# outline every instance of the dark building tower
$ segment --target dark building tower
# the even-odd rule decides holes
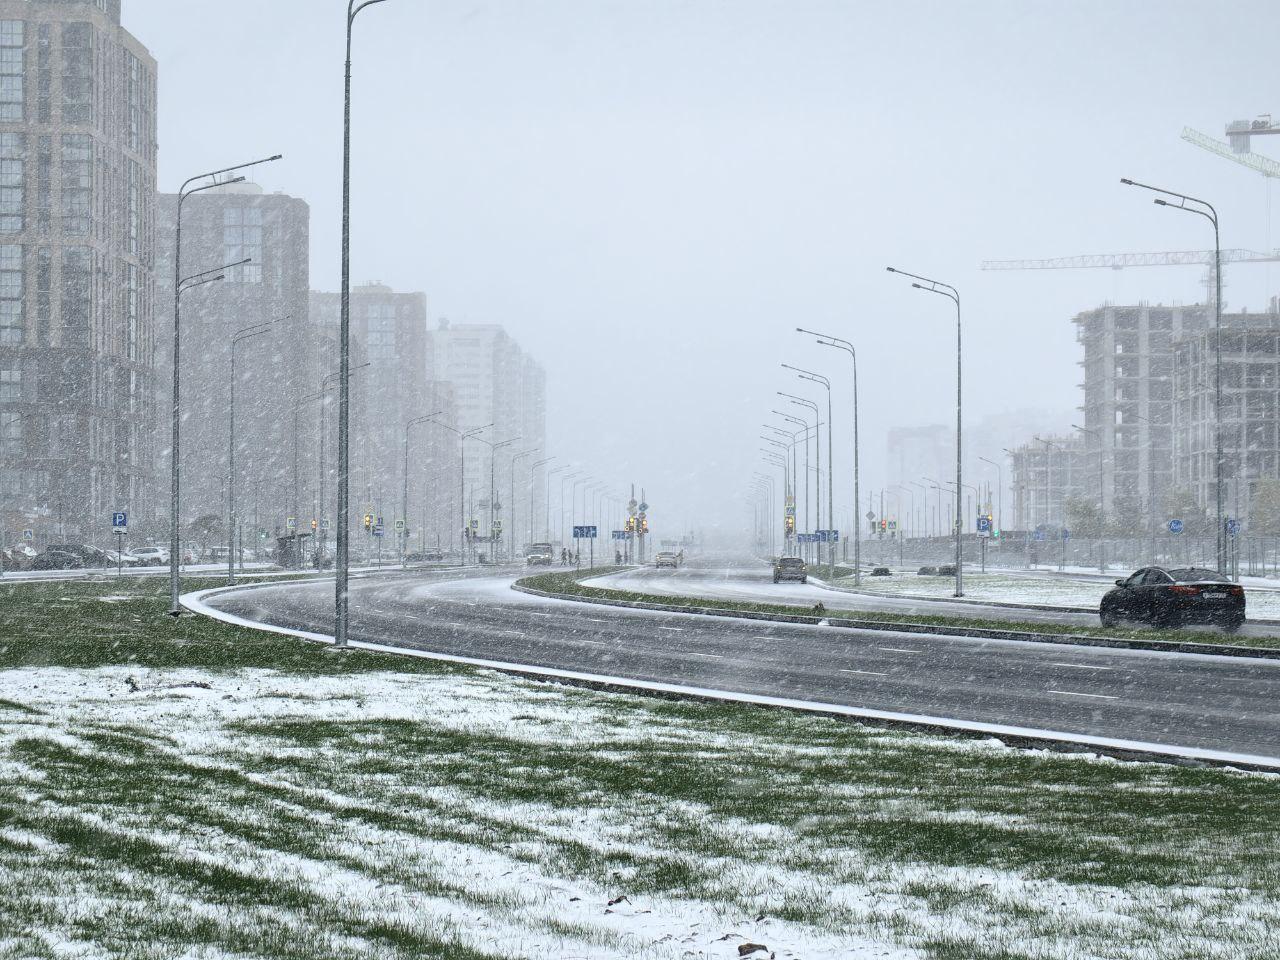
[[[0,493],[5,505],[5,526],[33,528],[38,539],[106,540],[112,510],[126,510],[139,519],[155,515],[153,466],[154,238],[156,175],[156,63],[145,48],[120,25],[120,0],[0,0]]]

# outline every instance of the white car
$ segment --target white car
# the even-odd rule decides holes
[[[170,556],[168,551],[158,547],[141,547],[130,551],[131,555],[143,566],[163,566],[169,563]]]
[[[673,552],[659,552],[655,557],[655,568],[669,567],[673,569],[678,569],[680,565],[679,556]]]

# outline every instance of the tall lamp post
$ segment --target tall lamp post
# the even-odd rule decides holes
[[[397,536],[402,570],[406,564],[406,554],[405,547],[409,536],[408,513],[408,482],[410,443],[410,431],[413,426],[432,421],[443,412],[437,411],[428,415],[424,415],[408,420],[405,425],[403,446],[402,503],[401,519],[405,527]]]
[[[508,546],[508,559],[513,562],[515,558],[514,539],[516,528],[515,468],[518,461],[535,454],[540,450],[534,448],[512,456],[510,463],[511,496],[510,501],[510,514],[511,518],[510,529],[511,540]],[[530,499],[530,513],[532,513],[532,503]]]
[[[956,497],[955,556],[956,577],[955,582],[955,597],[963,597],[963,579],[962,500],[963,496],[962,429],[962,338],[961,305],[959,293],[953,286],[891,267],[886,267],[887,271],[913,279],[913,288],[945,297],[953,301],[956,309],[956,425]]]
[[[1003,473],[1001,465],[995,461],[979,456],[979,460],[996,468],[998,475],[998,493],[997,522],[999,529],[1004,530],[1002,505],[1003,493]]]
[[[529,541],[531,545],[536,539],[535,530],[536,512],[534,499],[537,470],[557,459],[553,456],[532,463],[530,469],[529,494],[528,498],[529,504]],[[549,472],[544,479],[544,486],[546,485],[546,481],[550,476]]]
[[[819,427],[821,426],[819,408],[817,403],[802,397],[778,391],[778,395],[783,397],[795,405],[805,407],[813,412],[815,419],[813,427],[817,474],[820,482],[821,470],[821,451]],[[808,444],[806,438],[806,526],[809,520],[809,481]],[[815,507],[816,527],[810,529],[817,529],[822,527],[821,511],[821,490],[818,489]]]
[[[459,490],[459,511],[464,531],[468,531],[467,516],[466,479],[465,471],[466,449],[466,441],[475,437],[480,433],[494,426],[493,423],[465,431],[433,419],[432,423],[449,431],[459,437],[460,449]],[[464,543],[462,548],[464,566],[466,562],[467,546],[469,542],[469,534],[464,533]]]
[[[1046,491],[1045,495],[1046,507],[1046,514],[1051,515],[1052,503],[1053,455],[1049,452],[1056,446],[1061,452],[1062,446],[1054,441],[1045,440],[1037,435],[1032,438],[1035,441],[1045,445],[1046,470]],[[1065,494],[1064,496],[1060,516],[1058,538],[1063,541],[1062,532],[1065,527]],[[1065,557],[1064,555],[1059,569],[1065,565]],[[1065,554],[1065,542],[1064,540],[1062,553]]]
[[[1215,277],[1214,317],[1215,375],[1214,398],[1215,474],[1216,546],[1217,571],[1224,575],[1227,569],[1223,479],[1223,447],[1221,421],[1222,410],[1221,331],[1222,305],[1222,264],[1219,219],[1215,208],[1208,201],[1122,177],[1121,184],[1140,188],[1174,198],[1178,202],[1172,203],[1159,197],[1153,199],[1156,205],[1201,216],[1212,224],[1215,241]]]
[[[854,464],[853,478],[854,482],[854,521],[852,533],[854,537],[854,571],[855,585],[861,585],[861,524],[858,517],[860,498],[860,451],[859,428],[859,398],[857,352],[855,346],[849,341],[833,336],[798,327],[797,331],[817,338],[820,345],[831,347],[847,352],[851,357],[853,373],[853,442]]]
[[[335,584],[335,646],[341,649],[346,648],[348,640],[349,610],[348,594],[349,564],[350,395],[349,390],[350,368],[350,218],[351,196],[351,107],[352,39],[355,18],[366,8],[386,0],[349,0],[346,24],[346,55],[345,66],[341,265],[340,318],[339,348],[340,352],[340,391],[338,437],[338,509],[337,554]]]
[[[268,333],[277,320],[271,320],[243,327],[234,333],[231,340],[230,359],[230,373],[228,385],[229,399],[229,458],[228,493],[228,583],[235,583],[235,539],[237,520],[235,501],[236,468],[235,463],[235,425],[236,351],[240,344],[248,340]]]
[[[829,579],[834,579],[835,561],[836,553],[834,537],[835,518],[834,509],[834,460],[833,437],[833,411],[831,382],[828,378],[820,374],[783,363],[782,367],[796,373],[802,379],[817,383],[825,388],[828,398],[828,531]]]
[[[180,543],[179,536],[180,480],[180,426],[181,298],[186,283],[192,286],[224,279],[225,276],[211,277],[216,271],[208,271],[195,277],[209,277],[192,283],[195,278],[182,279],[182,214],[185,201],[194,194],[235,183],[245,182],[244,176],[230,177],[225,176],[257,165],[281,159],[281,154],[271,157],[197,175],[186,180],[178,191],[175,222],[174,281],[174,311],[171,470],[170,567],[170,616],[180,616],[179,585]],[[201,180],[210,180],[209,184],[198,184]]]
[[[1099,529],[1098,539],[1099,543],[1099,571],[1104,574],[1106,570],[1104,551],[1105,520],[1103,436],[1100,430],[1087,428],[1073,423],[1073,428],[1080,432],[1096,437],[1098,444],[1098,454],[1099,464],[1098,471],[1099,493],[1099,513],[1098,517]]]

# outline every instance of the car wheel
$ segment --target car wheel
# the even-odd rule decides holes
[[[1233,618],[1223,623],[1222,628],[1225,633],[1231,634],[1235,634],[1243,627],[1245,622],[1244,618]]]
[[[1115,615],[1114,611],[1107,607],[1100,608],[1100,617],[1101,625],[1105,628],[1113,628],[1119,625],[1119,618]]]

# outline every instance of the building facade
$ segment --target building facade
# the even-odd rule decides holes
[[[309,318],[309,207],[303,200],[282,194],[266,194],[256,184],[242,183],[194,194],[183,203],[182,272],[186,277],[248,259],[252,262],[226,271],[224,280],[188,289],[181,302],[181,523],[228,515],[231,395],[234,387],[236,408],[235,490],[236,511],[245,543],[258,538],[270,543],[289,517],[311,518],[306,498],[316,471],[317,421],[311,415],[294,416],[296,406],[314,413],[316,403],[304,405],[304,398],[320,389],[331,352]],[[157,288],[164,320],[157,325],[157,392],[159,455],[156,471],[167,484],[170,474],[176,194],[160,196]],[[165,495],[160,511],[167,518],[169,502]],[[235,379],[231,379],[232,349],[235,353]]]
[[[529,472],[533,462],[546,458],[546,377],[543,368],[522,350],[499,324],[452,324],[442,319],[429,336],[427,367],[432,379],[452,385],[456,406],[455,436],[480,430],[475,439],[467,442],[464,472],[461,478],[459,519],[487,533],[495,521],[514,532],[506,540],[521,544],[530,537],[531,521],[543,500],[545,477],[544,471]],[[495,451],[492,445],[515,441]],[[506,504],[514,490],[515,502]],[[490,496],[491,484],[497,496]],[[545,527],[545,517],[538,524]]]
[[[1040,440],[1033,440],[1013,449],[1010,458],[1012,469],[1011,485],[1014,497],[1013,514],[1016,528],[1023,531],[1057,530],[1067,526],[1067,502],[1073,498],[1093,496],[1096,501],[1097,481],[1096,464],[1091,470],[1089,453],[1080,437],[1049,436]]]
[[[4,526],[34,530],[37,545],[59,538],[104,542],[110,539],[110,513],[122,509],[144,523],[154,517],[153,390],[157,67],[148,50],[121,25],[119,0],[0,0],[0,493],[7,507]]]
[[[1222,401],[1220,414],[1215,408],[1216,356],[1214,331],[1206,329],[1184,338],[1176,346],[1174,370],[1174,489],[1187,492],[1208,515],[1216,512],[1217,454],[1217,429],[1222,433],[1224,514],[1247,519],[1259,481],[1280,478],[1280,312],[1260,314],[1234,314],[1223,317],[1221,348]]]
[[[1097,458],[1102,456],[1104,509],[1111,516],[1116,510],[1157,509],[1174,484],[1174,381],[1175,345],[1184,338],[1197,335],[1210,325],[1213,312],[1203,305],[1171,306],[1140,304],[1127,306],[1109,305],[1079,314],[1074,320],[1082,349],[1084,439],[1097,473]],[[1096,482],[1091,497],[1097,499]]]

